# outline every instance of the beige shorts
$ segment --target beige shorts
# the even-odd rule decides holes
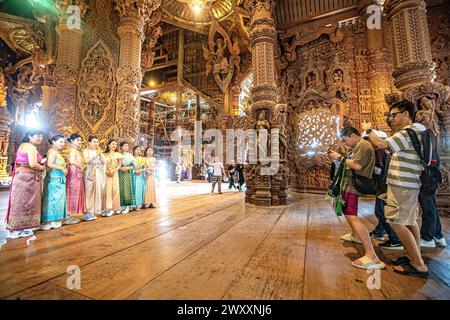
[[[392,224],[409,225],[415,225],[419,216],[419,203],[418,198],[420,189],[414,189],[401,187],[393,185],[388,185],[387,196],[387,201],[385,207],[385,215],[387,222]]]

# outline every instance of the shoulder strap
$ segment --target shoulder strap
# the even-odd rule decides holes
[[[415,131],[413,129],[409,128],[406,128],[403,130],[407,131],[408,134],[411,139],[413,146],[420,159],[423,165],[424,164],[425,166],[425,163],[422,152],[422,146]]]

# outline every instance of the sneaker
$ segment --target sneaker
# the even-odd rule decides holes
[[[96,220],[99,218],[94,214],[90,214],[91,220]]]
[[[122,214],[126,214],[130,212],[130,211],[129,207],[126,207],[125,209],[121,211]]]
[[[79,223],[81,220],[77,218],[70,218],[66,220],[65,220],[63,224],[66,225],[70,225]]]
[[[82,220],[87,222],[90,221],[97,219],[97,217],[90,213],[87,213],[83,215]]]
[[[433,240],[427,241],[423,239],[420,239],[420,247],[425,248],[435,248],[436,246],[435,241]]]
[[[141,209],[140,205],[139,207],[138,205],[135,209],[136,211],[140,211]]]
[[[7,230],[7,238],[10,239],[16,239],[20,237],[21,230],[15,231],[13,231]]]
[[[439,239],[435,237],[434,238],[435,245],[442,247],[446,247],[447,243],[446,245],[446,241],[444,237],[442,237]]]
[[[46,223],[41,226],[41,230],[43,231],[47,231],[51,229],[52,229],[53,223],[53,222],[51,223]]]
[[[61,227],[62,225],[63,224],[59,221],[56,221],[51,223],[51,228],[52,228],[56,229]]]
[[[350,233],[345,235],[344,235],[339,238],[345,241],[348,241],[357,243],[362,244],[362,242],[356,237],[355,237]]]
[[[384,241],[385,240],[384,236],[384,232],[376,229],[369,233],[370,236],[377,239],[381,241]]]
[[[21,230],[20,234],[19,232],[19,237],[27,237],[34,236],[34,232],[30,230]]]
[[[114,211],[110,210],[101,214],[102,217],[111,217],[114,213]]]
[[[378,244],[378,246],[385,249],[396,250],[404,250],[404,248],[401,242],[393,242],[389,240],[382,243]]]

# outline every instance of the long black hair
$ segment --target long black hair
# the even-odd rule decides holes
[[[120,148],[124,147],[123,146],[127,144],[128,145],[130,144],[126,141],[122,141],[121,143],[120,141]]]
[[[109,153],[110,152],[110,148],[109,147],[112,142],[116,142],[118,141],[114,139],[110,139],[107,144],[107,146],[105,150],[105,153]]]
[[[44,135],[43,131],[42,131],[38,129],[30,129],[26,131],[24,137],[22,139],[22,143],[29,143],[30,141],[30,136],[39,135]]]
[[[152,150],[154,149],[151,147],[147,147],[144,152],[144,157],[147,157],[147,153],[149,149],[153,149]]]
[[[138,145],[136,145],[133,149],[133,155],[134,155],[136,150],[139,148],[142,148]]]
[[[88,140],[89,144],[92,140],[97,139],[97,140],[99,139],[95,136],[91,135],[88,137]]]
[[[60,134],[57,134],[53,135],[49,140],[48,138],[48,142],[51,146],[53,143],[53,142],[57,141],[62,138],[63,140],[64,138],[64,136]]]
[[[76,139],[81,137],[81,135],[77,133],[73,133],[67,140],[70,144],[71,143]]]

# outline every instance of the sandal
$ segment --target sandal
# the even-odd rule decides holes
[[[409,264],[411,260],[407,256],[403,256],[401,257],[400,257],[394,260],[391,260],[393,264],[398,265],[396,266],[402,265]]]
[[[422,278],[428,278],[429,274],[429,271],[420,271],[415,268],[409,263],[407,264],[401,265],[401,266],[403,269],[403,271],[401,271],[397,269],[394,268],[394,272],[404,275],[414,276]]]
[[[366,270],[373,269],[384,269],[387,267],[386,266],[383,261],[375,262],[366,256],[364,256],[352,262],[352,265],[357,268]],[[360,263],[357,262],[359,261]]]

